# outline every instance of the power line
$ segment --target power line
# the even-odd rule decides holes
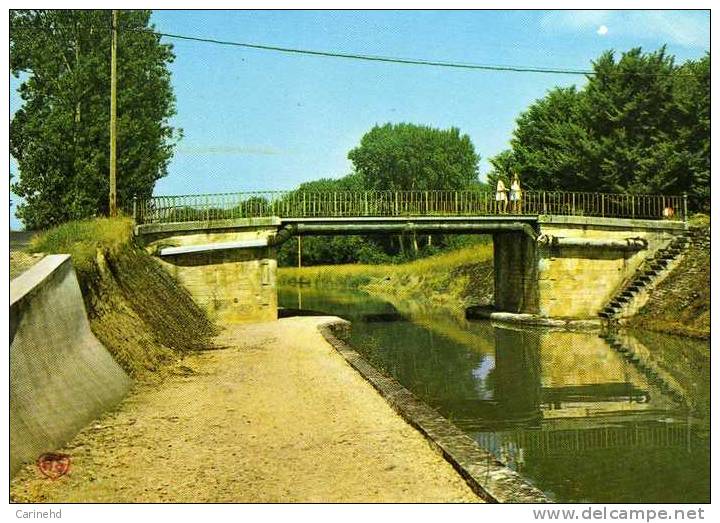
[[[408,65],[414,65],[484,71],[507,72],[595,76],[600,74],[594,70],[513,65],[469,63],[407,58],[328,51],[294,48],[262,44],[222,40],[214,38],[190,36],[156,31],[147,28],[125,27],[121,26],[117,29],[133,32],[139,32],[173,39],[267,51],[310,56],[360,60],[367,61]],[[692,74],[676,72],[670,73],[663,73],[624,71],[608,71],[603,74],[610,76],[667,77],[694,77]],[[16,28],[23,30],[51,32],[44,28]]]
[[[303,49],[275,46],[270,45],[239,42],[153,31],[144,29],[130,29],[136,31],[151,33],[158,36],[182,40],[261,50],[313,56],[361,60],[378,62],[453,68],[495,71],[524,72],[573,75],[594,75],[593,71],[587,70],[505,65],[480,64],[391,57],[372,55]]]
[[[141,28],[133,28],[128,30],[148,33],[167,38],[251,49],[279,52],[303,55],[390,63],[476,70],[511,72],[522,72],[552,74],[596,76],[598,72],[592,70],[510,65],[468,63],[394,57],[304,49],[286,47],[262,44],[238,42],[205,37],[199,37],[162,32]],[[682,73],[666,73],[609,71],[604,74],[611,76],[687,77],[692,77],[692,74]]]

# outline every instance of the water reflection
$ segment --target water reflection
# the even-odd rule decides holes
[[[654,502],[707,501],[709,497],[709,439],[683,404],[664,393],[662,388],[593,333],[514,328],[485,321],[467,322],[435,311],[399,310],[387,302],[356,293],[308,289],[280,289],[281,306],[316,310],[338,315],[353,322],[350,344],[477,440],[509,466],[520,471],[550,495],[561,501],[617,501]]]

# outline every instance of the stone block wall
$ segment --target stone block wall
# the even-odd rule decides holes
[[[538,311],[541,316],[564,318],[585,318],[594,317],[634,274],[644,259],[668,244],[678,232],[671,229],[655,228],[627,219],[625,226],[575,223],[541,224],[541,233],[560,238],[573,238],[607,240],[623,240],[627,238],[641,238],[647,242],[647,249],[636,251],[591,247],[561,247],[539,246],[537,263]]]
[[[276,280],[277,265],[275,252],[272,247],[255,247],[253,248],[208,250],[158,257],[162,266],[186,288],[198,305],[205,309],[212,320],[222,324],[247,322],[270,321],[277,319],[277,303]],[[162,247],[179,247],[210,246],[241,241],[268,239],[276,233],[277,226],[258,224],[254,225],[240,225],[235,229],[227,230],[200,229],[181,231],[162,231],[142,235],[144,247],[151,253],[157,253]]]
[[[520,232],[502,232],[493,235],[495,286],[494,300],[496,309],[504,312],[521,313],[538,313],[537,263],[537,246],[534,240],[524,233]]]
[[[206,310],[213,321],[223,324],[257,321],[270,321],[277,318],[277,296],[275,284],[277,263],[270,248],[254,248],[250,249],[219,250],[165,257],[161,261],[162,265],[189,291],[196,303]]]

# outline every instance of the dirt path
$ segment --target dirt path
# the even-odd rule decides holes
[[[230,348],[189,356],[160,386],[140,385],[117,411],[85,429],[64,451],[72,456],[71,474],[54,481],[41,478],[34,465],[25,467],[11,483],[11,496],[18,501],[169,502],[279,502],[286,501],[369,502],[480,501],[452,468],[419,433],[393,412],[383,398],[344,361],[316,330],[321,317],[287,318],[273,323],[240,326],[225,330],[219,341]]]
[[[41,260],[45,256],[42,254],[30,254],[23,251],[19,251],[11,250],[9,254],[10,278],[13,279],[19,276]]]

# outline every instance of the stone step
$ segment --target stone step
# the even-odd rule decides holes
[[[650,283],[662,272],[667,269],[668,264],[683,252],[690,240],[687,232],[676,238],[666,247],[658,251],[653,255],[647,258],[640,271],[637,272],[635,277],[623,291],[612,298],[605,308],[599,313],[599,317],[612,318],[630,302],[640,290],[644,288]]]

